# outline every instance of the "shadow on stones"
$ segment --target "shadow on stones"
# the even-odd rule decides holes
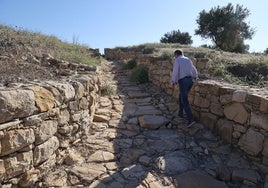
[[[111,117],[108,121],[107,127],[100,128],[103,123],[95,123],[99,130],[98,135],[103,139],[101,145],[97,140],[93,141],[95,150],[88,159],[87,163],[99,163],[102,167],[95,168],[99,173],[86,182],[90,182],[90,187],[102,188],[109,187],[119,188],[150,187],[194,187],[198,186],[207,188],[214,187],[244,187],[248,186],[257,187],[262,187],[262,178],[242,152],[235,149],[229,144],[225,143],[209,131],[204,128],[202,124],[197,124],[195,128],[187,129],[182,126],[183,122],[175,119],[176,111],[171,112],[167,107],[167,103],[176,103],[173,99],[153,88],[148,88],[149,85],[136,85],[128,81],[128,71],[120,71],[117,63],[113,61],[112,65],[113,80],[117,85],[117,95],[110,97],[112,107],[109,112],[104,110],[105,113],[110,113]]]

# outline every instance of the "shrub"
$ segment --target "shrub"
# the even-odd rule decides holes
[[[115,90],[114,87],[112,87],[109,83],[105,82],[102,86],[101,84],[101,88],[100,92],[101,90],[101,95],[111,95],[115,94]]]
[[[132,68],[136,67],[136,60],[134,59],[133,59],[126,61],[122,62],[121,67],[121,68],[125,70],[128,69],[134,69]]]
[[[149,81],[148,70],[146,66],[144,65],[139,65],[135,67],[132,71],[130,75],[130,80],[133,82],[141,83],[145,83]]]

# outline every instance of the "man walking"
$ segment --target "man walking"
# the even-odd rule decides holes
[[[188,120],[187,126],[188,128],[192,126],[195,122],[194,119],[188,99],[188,95],[193,84],[197,79],[198,78],[198,74],[196,69],[192,62],[189,58],[184,56],[182,50],[176,50],[174,53],[175,60],[174,60],[172,76],[171,81],[171,86],[174,87],[174,85],[178,83],[180,92],[179,95],[179,117],[183,118],[183,112],[184,110],[187,116],[187,122]]]

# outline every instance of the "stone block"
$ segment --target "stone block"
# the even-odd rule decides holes
[[[238,144],[242,150],[243,150],[250,155],[255,156],[257,156],[262,150],[263,149],[264,135],[252,129],[249,129],[246,134],[245,134],[242,136],[241,137]]]
[[[218,117],[217,116],[210,113],[204,113],[202,112],[200,116],[200,121],[207,127],[211,130],[213,130],[216,123],[218,119]]]
[[[34,154],[33,157],[34,161],[33,161],[35,166],[49,159],[58,148],[59,146],[59,142],[57,138],[57,137],[54,136],[42,144],[38,146],[36,146],[34,150]]]
[[[75,96],[75,91],[74,87],[70,84],[66,83],[62,83],[50,81],[48,83],[50,84],[59,90],[59,91],[62,95],[63,97],[64,95],[64,100],[62,101],[66,101],[64,102],[72,100]]]
[[[266,157],[268,157],[268,138],[265,138],[263,145],[263,149],[262,154]]]
[[[257,95],[253,94],[249,94],[246,100],[246,102],[255,106],[259,106],[261,102],[261,97]]]
[[[32,151],[30,151],[28,152],[20,153],[14,156],[4,159],[4,164],[5,166],[7,179],[12,178],[16,176],[24,173],[31,168],[32,168],[33,160],[33,155]]]
[[[239,103],[235,103],[225,106],[224,111],[224,115],[230,120],[232,120],[241,124],[243,124],[247,122],[249,114],[248,113],[245,109],[243,105]]]
[[[52,93],[48,90],[42,87],[37,86],[33,86],[28,88],[30,89],[34,92],[36,105],[40,111],[40,112],[44,112],[52,109],[54,105],[54,97]]]
[[[73,88],[74,86],[75,92],[75,99],[80,99],[84,96],[85,90],[85,89],[82,83],[76,81],[72,83]]]
[[[263,130],[268,131],[268,115],[266,114],[256,112],[252,112],[250,118],[250,125],[255,127],[258,128],[265,129]]]
[[[145,116],[140,116],[138,119],[141,127],[151,129],[156,129],[167,124],[168,122],[168,121],[164,116],[152,115],[143,115]]]
[[[261,100],[260,107],[260,111],[266,113],[268,113],[268,99],[266,98],[267,99],[262,98]]]
[[[79,110],[84,110],[88,109],[88,104],[89,106],[87,99],[84,97],[82,97],[79,101]]]
[[[16,89],[18,90],[0,91],[0,123],[6,122],[11,120],[13,119],[25,117],[29,116],[33,114],[38,110],[35,106],[35,97],[33,91],[29,90]]]
[[[222,105],[219,103],[211,103],[210,107],[210,111],[214,114],[218,115],[219,116],[223,116],[224,112],[223,114],[223,110],[224,110]]]
[[[33,143],[34,143],[35,139],[34,131],[31,129],[19,129],[15,130],[11,130],[6,133],[1,139],[1,152],[0,156],[2,156],[10,154],[23,148]]]
[[[59,125],[61,125],[68,124],[70,119],[70,114],[68,110],[66,108],[64,111],[63,109],[60,113],[59,118],[58,116],[58,121]]]
[[[234,92],[232,97],[232,101],[236,102],[240,102],[241,103],[245,102],[247,96],[247,92],[243,90],[237,90],[235,91]]]
[[[2,182],[4,180],[6,171],[4,164],[4,162],[1,158],[0,160],[0,181]]]
[[[232,95],[228,94],[230,95],[227,94],[225,95],[221,95],[220,98],[220,102],[223,106],[224,105],[228,104],[232,102]]]
[[[232,141],[233,124],[233,122],[225,119],[220,119],[216,124],[216,130],[217,132],[221,137],[223,139],[229,143],[233,142]]]
[[[53,136],[57,131],[57,122],[52,120],[47,120],[49,121],[43,121],[40,125],[39,127],[38,127],[34,130],[35,134],[35,145],[38,145],[44,142]]]

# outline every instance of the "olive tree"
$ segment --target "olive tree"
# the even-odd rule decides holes
[[[194,42],[191,39],[191,37],[188,32],[180,32],[180,30],[174,30],[165,34],[164,35],[160,40],[161,43],[174,43],[187,44],[191,44]]]
[[[204,10],[199,13],[199,17],[196,21],[198,25],[198,29],[195,30],[195,34],[207,39],[208,38],[212,40],[215,46],[225,51],[236,52],[242,53],[247,52],[249,46],[244,44],[244,39],[251,39],[255,32],[255,29],[251,28],[248,23],[245,22],[245,19],[250,15],[250,11],[246,8],[240,5],[236,5],[235,8],[230,2],[227,6],[221,7],[218,6],[213,8],[208,12]]]

